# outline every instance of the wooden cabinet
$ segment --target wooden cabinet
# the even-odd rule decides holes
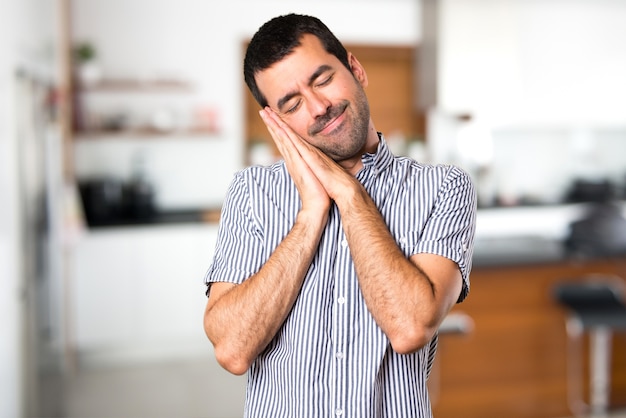
[[[471,276],[471,291],[467,300],[455,307],[454,311],[464,312],[474,320],[475,328],[467,335],[442,335],[437,356],[437,394],[434,406],[434,415],[438,418],[513,418],[517,417],[538,418],[571,416],[567,401],[567,387],[565,312],[552,298],[552,288],[563,280],[577,280],[583,275],[591,273],[616,274],[626,281],[626,259],[508,267],[475,268]],[[611,407],[626,407],[626,334],[614,334],[612,362]],[[582,359],[586,367],[588,363],[588,355]]]
[[[416,84],[416,75],[417,67],[415,62],[417,54],[415,47],[407,46],[392,46],[346,45],[346,49],[353,53],[366,70],[369,84],[365,91],[369,100],[371,114],[377,130],[384,133],[387,137],[398,136],[408,140],[423,140],[425,136],[425,115],[416,105],[415,97],[419,94]],[[250,163],[250,152],[255,145],[260,144],[267,146],[277,154],[271,138],[257,111],[261,109],[245,86],[245,108],[246,134],[245,139],[246,163]]]

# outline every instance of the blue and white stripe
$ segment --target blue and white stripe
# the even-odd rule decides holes
[[[249,369],[245,417],[361,417],[366,418],[431,417],[431,411],[426,382],[436,348],[437,339],[414,354],[400,355],[394,352],[387,338],[377,325],[366,306],[360,290],[338,210],[334,207],[299,296],[283,326],[270,344]],[[459,302],[463,300],[469,291],[476,202],[474,189],[467,173],[453,166],[420,164],[408,158],[392,156],[382,136],[378,151],[363,157],[364,167],[357,176],[375,202],[399,246],[407,256],[422,252],[435,253],[451,259],[459,265],[464,283]],[[267,167],[250,167],[238,173],[231,185],[224,204],[215,255],[205,279],[208,285],[214,282],[241,283],[259,270],[292,227],[300,207],[298,194],[283,162]]]

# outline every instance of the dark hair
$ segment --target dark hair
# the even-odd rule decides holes
[[[337,57],[346,68],[350,69],[346,49],[325,24],[316,17],[294,14],[289,14],[276,17],[263,24],[252,38],[248,46],[244,60],[244,79],[254,98],[263,107],[267,106],[267,100],[260,91],[255,80],[255,75],[283,59],[299,46],[302,35],[311,34],[318,38],[327,52]]]

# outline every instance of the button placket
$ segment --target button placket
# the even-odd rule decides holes
[[[345,355],[347,340],[348,324],[346,323],[348,315],[347,308],[348,310],[346,292],[348,291],[347,284],[350,278],[346,276],[346,267],[350,258],[348,242],[343,234],[339,238],[339,245],[335,267],[335,275],[338,279],[336,283],[334,296],[336,312],[334,326],[337,328],[334,334],[336,338],[334,346],[334,357],[333,361],[334,365],[336,379],[335,386],[335,399],[334,408],[335,416],[340,417],[345,414],[345,409],[346,371]]]

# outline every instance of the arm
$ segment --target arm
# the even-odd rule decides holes
[[[431,340],[446,315],[458,299],[462,286],[462,279],[457,264],[444,257],[432,254],[417,254],[407,259],[391,235],[374,203],[364,190],[355,186],[338,195],[336,202],[342,215],[342,220],[362,292],[369,309],[378,324],[388,337],[395,351],[402,353],[410,353],[420,348]]]
[[[320,219],[301,212],[292,229],[258,273],[238,285],[227,283],[212,283],[204,317],[204,330],[214,346],[217,360],[227,370],[235,374],[244,374],[252,362],[269,343],[286,318],[298,295],[305,275],[315,252],[324,224]]]
[[[224,283],[212,283],[204,317],[204,326],[206,334],[214,345],[216,358],[224,368],[235,374],[244,374],[254,360],[275,336],[294,304],[300,291],[304,278],[314,256],[322,233],[327,222],[330,200],[326,192],[307,166],[294,164],[293,149],[277,144],[284,157],[288,169],[297,187],[302,203],[301,209],[291,230],[258,272],[239,285]],[[278,128],[268,126],[273,135],[272,129]]]

